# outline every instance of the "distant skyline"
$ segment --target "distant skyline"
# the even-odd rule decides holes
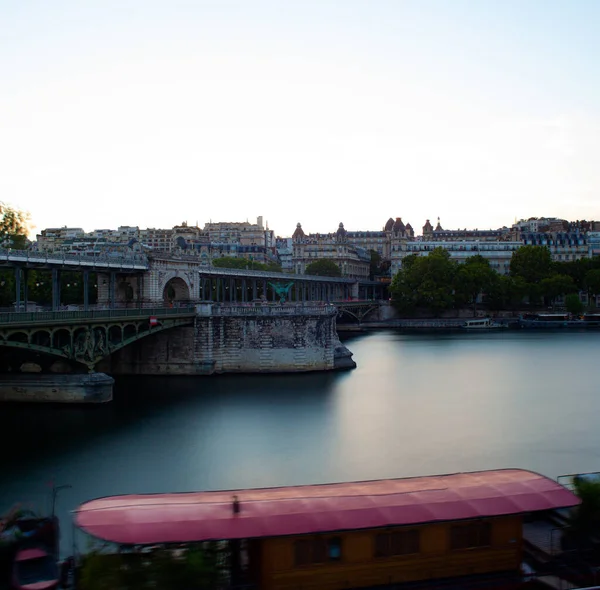
[[[426,219],[442,221],[443,228],[496,228],[531,216],[554,216],[571,220],[600,218],[600,76],[598,72],[600,3],[593,0],[303,0],[219,0],[107,0],[85,3],[70,0],[3,0],[0,11],[0,200],[30,212],[35,232],[48,227],[115,228],[120,225],[171,227],[185,221],[255,221],[260,214],[277,235],[290,235],[299,221],[307,232],[331,232],[342,222],[350,230],[379,230],[388,217],[401,217],[419,232]]]

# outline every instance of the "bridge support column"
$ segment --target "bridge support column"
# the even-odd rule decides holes
[[[60,308],[61,293],[61,289],[60,276],[61,274],[59,269],[54,268],[52,271],[52,307],[53,311],[58,311]]]
[[[21,286],[22,270],[20,266],[16,266],[14,271],[15,273],[15,297],[16,311],[21,311]]]
[[[29,301],[28,288],[29,272],[27,268],[23,269],[23,292],[24,302],[25,308],[24,306],[24,311],[28,311],[28,299]]]
[[[136,278],[137,292],[137,307],[141,309],[142,308],[143,300],[142,293],[143,295],[143,276],[139,274],[138,274]]]
[[[109,308],[112,309],[115,307],[115,297],[116,277],[116,273],[112,270],[109,277]]]
[[[83,299],[84,311],[89,311],[89,271],[83,271]]]
[[[252,279],[252,299],[253,301],[257,299],[257,283],[256,279]]]
[[[267,299],[267,285],[266,280],[263,280],[262,283],[262,298],[264,298],[265,302]]]
[[[247,283],[245,278],[243,278],[242,281],[242,288],[241,286],[242,292],[242,303],[248,302],[247,301]]]

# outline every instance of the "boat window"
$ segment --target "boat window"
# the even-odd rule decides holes
[[[295,542],[294,547],[295,561],[295,565],[298,566],[308,565],[311,561],[310,541],[306,540],[300,540]]]
[[[328,540],[328,552],[329,560],[334,561],[339,561],[341,558],[341,537],[335,537]]]
[[[452,526],[450,532],[450,549],[456,550],[480,547],[486,547],[491,545],[491,524],[488,522],[474,522],[472,523],[464,524]]]
[[[420,531],[415,528],[410,530],[400,530],[392,532],[379,533],[375,536],[374,557],[385,557],[397,555],[406,555],[420,553]]]
[[[308,565],[325,563],[329,561],[340,561],[342,554],[342,541],[340,537],[336,537],[328,538],[319,536],[311,539],[303,539],[294,542],[294,563],[296,567],[299,567]]]

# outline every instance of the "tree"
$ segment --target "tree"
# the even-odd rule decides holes
[[[370,250],[370,267],[369,276],[370,280],[374,280],[375,275],[378,274],[380,267],[382,259],[381,255],[375,250]]]
[[[576,507],[570,512],[569,521],[569,525],[565,533],[565,540],[568,544],[576,547],[580,549],[589,548],[593,545],[593,538],[597,536],[600,531],[600,478],[587,476],[576,476],[573,480],[574,491],[581,501],[580,505]]]
[[[577,293],[571,293],[565,297],[565,306],[568,312],[572,314],[577,315],[583,311],[584,307]]]
[[[410,255],[403,260],[403,267],[394,278],[390,290],[392,297],[392,302],[400,312],[410,313],[417,307],[423,307],[433,311],[436,316],[443,310],[451,307],[454,303],[453,287],[457,266],[450,258],[449,252],[442,248],[436,248],[427,256]]]
[[[585,276],[585,284],[589,292],[593,297],[595,301],[596,296],[600,294],[600,269],[592,269],[587,272]]]
[[[573,279],[567,275],[555,274],[547,278],[542,279],[540,285],[543,295],[552,301],[558,297],[570,293],[572,293],[577,290]]]
[[[307,275],[321,276],[336,277],[340,277],[342,273],[338,265],[330,259],[319,259],[306,266],[305,273]]]
[[[29,215],[22,211],[16,209],[4,203],[0,202],[0,245],[16,249],[25,249],[28,243],[27,235],[29,220]]]
[[[490,288],[494,279],[497,275],[490,265],[488,260],[479,255],[477,255],[467,259],[464,264],[459,265],[456,275],[455,282],[455,295],[457,304],[468,303],[472,304],[475,312],[477,300],[480,294]]]
[[[243,258],[229,257],[223,257],[219,258],[215,258],[211,261],[213,266],[219,268],[254,270],[276,272],[282,272],[281,266],[275,263],[270,263],[266,264]]]
[[[536,246],[526,245],[516,250],[512,256],[510,266],[510,272],[512,276],[518,276],[524,279],[526,283],[535,284],[550,276],[552,272],[552,262],[550,250],[544,246]]]

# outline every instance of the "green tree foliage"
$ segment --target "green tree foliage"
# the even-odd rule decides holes
[[[374,250],[370,250],[370,255],[371,259],[370,264],[370,271],[369,276],[370,280],[374,280],[378,275],[389,275],[390,264],[391,264],[389,260],[384,261],[381,256],[378,252]]]
[[[378,274],[382,259],[380,254],[374,250],[370,250],[370,265],[369,276],[370,280],[374,280],[374,277]]]
[[[600,293],[600,269],[592,269],[587,272],[585,276],[585,285],[589,293],[595,297]]]
[[[510,266],[510,272],[512,276],[518,276],[524,279],[525,283],[535,284],[552,274],[553,266],[550,250],[544,246],[536,246],[526,245],[515,251],[512,256]]]
[[[52,276],[50,271],[28,270],[27,275],[28,290],[27,299],[43,306],[49,306],[52,302]],[[84,290],[83,273],[69,271],[61,273],[61,303],[65,305],[72,304],[83,305]],[[0,307],[11,307],[16,301],[16,282],[14,269],[7,269],[0,272]],[[97,302],[97,278],[95,273],[90,273],[88,281],[89,293],[89,304]],[[22,284],[21,295],[21,301],[25,300],[25,291]]]
[[[8,247],[16,249],[26,249],[28,242],[27,235],[29,223],[29,217],[26,213],[13,208],[4,203],[0,202],[0,244],[4,247]]]
[[[584,310],[584,306],[581,301],[577,293],[570,293],[565,298],[565,306],[567,311],[572,314],[576,315],[580,314]]]
[[[581,501],[580,505],[572,509],[569,520],[569,526],[566,533],[567,537],[571,543],[580,548],[590,547],[593,538],[597,537],[600,532],[600,478],[596,477],[593,478],[576,476],[573,481],[574,491]]]
[[[341,270],[337,264],[331,260],[327,259],[319,259],[306,266],[305,273],[307,275],[335,277],[341,277]]]
[[[222,257],[212,259],[212,264],[214,267],[221,268],[265,271],[276,272],[282,272],[281,266],[277,264],[273,263],[266,264],[243,258],[229,257]]]
[[[399,311],[411,313],[416,307],[423,307],[431,310],[436,314],[453,306],[454,302],[453,287],[458,265],[451,260],[448,252],[442,248],[436,248],[427,256],[420,257],[415,255],[408,256],[404,259],[402,268],[393,279],[390,289],[392,296],[392,302]]]
[[[477,255],[467,259],[464,264],[458,266],[455,277],[455,300],[458,305],[469,303],[475,306],[478,298],[481,293],[485,293],[491,288],[497,273],[491,268],[488,260],[479,255]]]
[[[542,294],[550,300],[554,300],[558,296],[564,295],[575,292],[577,289],[574,280],[568,275],[555,274],[540,281],[540,287]]]

